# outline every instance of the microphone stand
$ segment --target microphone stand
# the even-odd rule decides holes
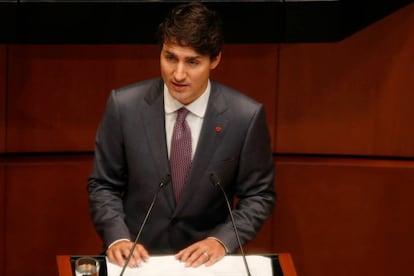
[[[248,276],[252,276],[249,269],[244,251],[240,240],[238,231],[235,222],[229,200],[221,184],[219,179],[215,174],[211,174],[210,177],[211,180],[216,187],[219,187],[224,196],[227,206],[230,216],[234,230],[236,236],[240,251],[241,252],[244,263],[247,273]]]
[[[152,210],[158,195],[160,191],[170,180],[170,175],[169,175],[161,181],[156,193],[154,196],[150,205],[147,212],[141,225],[132,247],[127,258],[120,274],[120,276],[123,276],[125,270],[128,265],[140,237],[143,229],[150,214]]]

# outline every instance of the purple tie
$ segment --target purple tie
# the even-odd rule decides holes
[[[191,166],[192,145],[191,142],[191,132],[189,127],[185,119],[189,112],[186,108],[182,108],[178,110],[177,118],[174,127],[172,139],[171,143],[170,162],[171,174],[172,178],[172,182],[175,195],[177,201],[179,200],[181,192],[185,183],[188,172]]]

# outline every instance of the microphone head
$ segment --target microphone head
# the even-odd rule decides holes
[[[217,175],[213,173],[210,174],[210,179],[213,185],[216,186],[220,186],[220,181]]]
[[[163,187],[169,183],[171,179],[171,175],[169,174],[168,174],[162,179],[161,179],[160,183],[160,187]]]

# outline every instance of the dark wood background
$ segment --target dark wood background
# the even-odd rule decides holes
[[[265,104],[275,157],[276,174],[275,187],[278,193],[277,207],[255,240],[246,246],[247,253],[291,252],[299,275],[408,275],[413,273],[414,214],[414,130],[412,121],[414,117],[414,5],[411,4],[341,41],[326,43],[294,43],[230,44],[225,47],[222,63],[212,77],[236,88]],[[56,275],[56,255],[98,254],[102,246],[88,217],[86,183],[92,165],[94,136],[110,89],[159,75],[158,46],[149,44],[0,44],[0,255],[0,275]]]

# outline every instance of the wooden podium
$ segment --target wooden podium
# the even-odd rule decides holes
[[[297,276],[293,261],[290,254],[288,253],[280,253],[276,255],[282,272],[282,275],[273,275],[276,276]],[[59,274],[59,276],[72,276],[74,275],[72,271],[71,256],[69,255],[58,255],[57,258],[57,263]],[[99,275],[102,276],[108,276],[106,275]]]

